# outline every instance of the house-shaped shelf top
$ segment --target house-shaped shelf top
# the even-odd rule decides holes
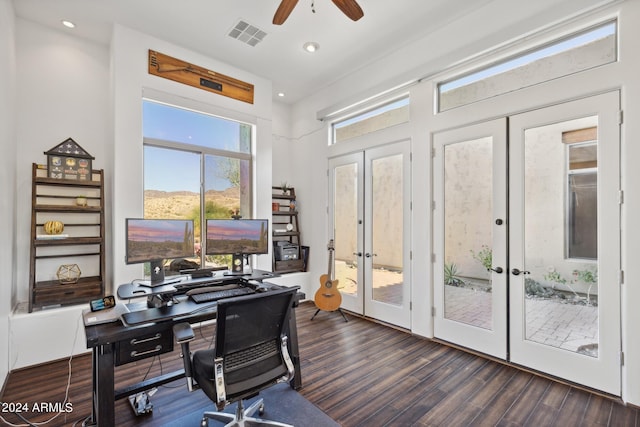
[[[71,137],[44,153],[47,157],[48,178],[53,178],[75,180],[92,180],[92,161],[94,158],[76,142]]]

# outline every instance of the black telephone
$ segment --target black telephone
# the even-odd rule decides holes
[[[99,311],[105,309],[111,308],[115,306],[115,300],[114,296],[107,296],[103,298],[90,301],[90,307],[92,312]]]

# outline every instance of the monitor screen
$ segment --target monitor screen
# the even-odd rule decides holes
[[[126,263],[130,264],[159,261],[169,259],[194,257],[194,221],[178,219],[134,219],[128,218],[126,222]]]
[[[248,254],[268,254],[268,220],[264,219],[208,219],[206,225],[206,248],[205,252],[207,255]]]

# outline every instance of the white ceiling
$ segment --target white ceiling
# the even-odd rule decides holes
[[[274,99],[288,103],[293,103],[323,89],[337,80],[489,4],[497,0],[358,0],[365,16],[357,22],[350,21],[330,0],[300,0],[284,25],[278,26],[272,24],[272,18],[281,0],[12,0],[17,17],[106,44],[110,43],[112,24],[118,23],[130,28],[201,53],[273,81]],[[227,35],[240,18],[268,33],[263,42],[253,47],[232,38]],[[320,44],[320,50],[313,55],[304,51],[301,46],[309,40]],[[60,24],[64,18],[77,24],[75,29],[69,31]],[[277,92],[285,92],[285,98],[277,98]],[[474,34],[462,35],[472,42]]]

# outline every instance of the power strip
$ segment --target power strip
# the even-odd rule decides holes
[[[157,388],[154,388],[148,392],[140,392],[134,395],[129,396],[128,399],[133,410],[136,416],[148,414],[153,411],[153,405],[149,399],[156,391],[157,393]]]

